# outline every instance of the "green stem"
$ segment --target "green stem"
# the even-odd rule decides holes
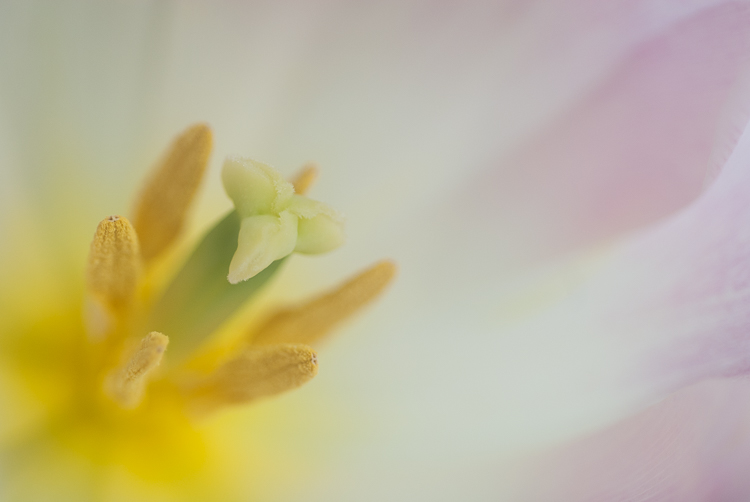
[[[285,259],[277,260],[257,275],[246,281],[233,285],[227,281],[229,265],[237,247],[241,219],[236,211],[232,211],[208,232],[159,300],[155,304],[146,328],[169,336],[169,360],[173,362],[183,359],[195,349],[224,322],[228,319],[273,276]]]

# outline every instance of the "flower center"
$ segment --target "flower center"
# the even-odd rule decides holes
[[[203,416],[225,407],[245,403],[301,386],[317,374],[319,360],[311,345],[379,295],[393,277],[395,269],[391,261],[380,262],[339,287],[301,306],[279,310],[255,331],[240,333],[232,350],[199,369],[191,365],[213,333],[256,296],[281,269],[291,253],[318,254],[327,252],[343,244],[342,219],[331,207],[305,196],[317,175],[317,169],[308,165],[290,182],[267,164],[239,157],[229,157],[223,166],[222,180],[235,208],[208,231],[178,272],[162,289],[153,284],[151,269],[178,239],[209,159],[212,142],[211,131],[204,125],[195,125],[178,136],[154,170],[136,202],[133,223],[121,216],[108,216],[99,225],[91,245],[86,274],[84,365],[83,378],[90,380],[80,391],[99,393],[101,398],[86,397],[80,401],[115,403],[123,411],[158,405],[144,402],[152,389],[159,399],[181,408],[186,416]]]
[[[303,304],[279,308],[251,327],[239,330],[224,350],[212,352],[206,348],[213,335],[230,320],[241,326],[235,315],[246,308],[276,275],[292,253],[320,254],[343,244],[342,219],[334,210],[305,196],[317,176],[317,168],[307,166],[290,182],[266,164],[238,157],[227,158],[222,175],[224,186],[235,207],[203,236],[176,274],[163,281],[159,269],[175,255],[169,251],[178,241],[210,157],[212,138],[208,126],[196,124],[179,135],[155,167],[135,203],[133,222],[120,215],[105,217],[97,227],[88,255],[82,325],[72,318],[53,329],[72,333],[50,359],[54,361],[45,377],[49,387],[64,382],[68,391],[56,393],[55,403],[38,433],[98,463],[123,465],[142,478],[181,476],[205,460],[205,443],[200,431],[200,421],[216,412],[299,387],[317,374],[319,361],[313,346],[340,324],[376,298],[392,280],[396,269],[390,261],[379,262],[333,289]],[[165,470],[164,462],[176,464]]]

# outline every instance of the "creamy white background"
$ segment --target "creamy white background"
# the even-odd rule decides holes
[[[79,272],[92,228],[103,214],[125,212],[140,177],[171,136],[192,121],[207,121],[214,129],[217,142],[210,174],[197,209],[194,235],[228,206],[217,176],[222,157],[230,153],[252,156],[290,173],[309,159],[322,165],[322,178],[312,194],[345,212],[349,222],[347,247],[325,258],[299,259],[285,277],[299,298],[380,257],[394,257],[402,267],[399,280],[386,298],[321,352],[321,374],[299,400],[340,403],[359,431],[343,441],[325,441],[314,454],[317,481],[279,488],[279,500],[494,500],[512,471],[506,466],[521,454],[609,424],[660,397],[648,382],[625,386],[621,379],[634,369],[638,358],[623,341],[589,332],[540,330],[530,337],[512,327],[516,314],[508,305],[528,291],[544,290],[542,308],[605,268],[612,239],[670,214],[699,196],[706,176],[724,162],[745,119],[744,107],[725,104],[742,102],[743,36],[744,6],[726,2],[331,2],[4,2],[0,8],[0,186],[4,243],[17,236],[8,224],[23,213],[36,222],[21,233],[28,238],[57,243],[45,269]],[[621,152],[642,146],[640,135],[663,135],[663,142],[647,147],[634,176]],[[602,137],[582,135],[571,154],[553,141],[559,134],[603,130]],[[698,60],[716,80],[697,81],[677,62]],[[31,273],[28,279],[59,289],[74,278]],[[704,109],[717,111],[705,128],[678,127],[703,117]],[[643,94],[637,83],[674,92]],[[598,204],[604,192],[615,210],[603,211]],[[645,78],[617,88],[632,73]],[[624,114],[620,129],[605,126]],[[552,157],[534,157],[549,145]],[[566,311],[572,325],[580,311]],[[580,150],[602,153],[581,158]],[[711,94],[704,107],[692,105]],[[685,151],[696,161],[684,163]]]

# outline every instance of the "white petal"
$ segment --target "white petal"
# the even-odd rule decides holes
[[[397,257],[404,271],[398,287],[371,317],[367,331],[331,347],[326,358],[329,373],[320,377],[321,403],[332,388],[357,416],[350,423],[374,425],[373,440],[354,441],[340,468],[328,470],[337,484],[320,490],[339,492],[342,500],[384,500],[383,493],[452,495],[445,487],[461,481],[458,463],[565,437],[609,420],[642,399],[647,388],[635,385],[632,395],[607,393],[639,354],[627,353],[612,366],[606,356],[618,351],[618,338],[597,339],[594,319],[581,326],[576,309],[590,305],[599,313],[603,291],[590,287],[566,308],[559,307],[524,329],[500,330],[495,283],[507,284],[520,256],[569,249],[568,231],[577,224],[600,185],[569,185],[570,199],[535,191],[530,208],[515,203],[487,212],[487,196],[477,198],[481,212],[451,213],[465,197],[450,197],[474,173],[512,161],[511,152],[559,118],[549,137],[566,132],[567,112],[614,74],[631,50],[683,20],[703,19],[702,14],[742,20],[731,3],[712,9],[713,2],[592,2],[465,4],[301,3],[296,6],[181,2],[173,5],[172,17],[150,16],[146,4],[88,8],[89,4],[62,4],[52,13],[36,5],[0,16],[4,78],[3,106],[19,171],[50,208],[40,219],[55,227],[80,203],[91,223],[127,204],[123,186],[130,186],[172,134],[197,118],[215,125],[218,157],[239,151],[291,167],[313,158],[323,165],[322,198],[345,210],[354,223],[350,247],[320,275],[327,278],[384,254]],[[614,232],[649,221],[674,209],[696,193],[693,163],[679,194],[660,206],[663,184],[648,195],[648,210],[640,220],[627,213],[642,192],[635,188],[613,206],[627,216]],[[561,165],[576,167],[569,174],[612,172],[599,154],[621,152],[604,141],[595,161],[566,154]],[[204,222],[224,203],[217,175],[207,186]],[[611,219],[603,218],[575,244],[609,235]],[[678,357],[666,384],[695,379]],[[594,120],[591,127],[573,128],[582,152],[588,151],[587,135],[604,122]],[[520,154],[518,158],[544,162],[553,175],[559,149],[548,158]],[[671,142],[704,140],[706,130],[697,135],[669,135]],[[508,191],[523,203],[530,186],[522,183]],[[552,200],[536,226],[534,206]],[[360,485],[346,484],[347,468],[359,473]],[[69,240],[86,244],[90,224]],[[569,220],[567,201],[583,201]],[[549,224],[558,211],[570,226]],[[629,102],[616,99],[610,103],[617,112]],[[604,108],[594,114],[605,122],[611,111]],[[730,73],[716,72],[716,79],[734,80]],[[707,110],[722,106],[720,92]],[[673,103],[681,110],[688,92]],[[659,156],[648,156],[648,165],[658,165]],[[736,369],[737,360],[718,358]],[[614,181],[628,164],[618,164]],[[83,244],[70,254],[83,257]],[[666,156],[667,164],[685,158]],[[558,188],[554,175],[547,186]]]

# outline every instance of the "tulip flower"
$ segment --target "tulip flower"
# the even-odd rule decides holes
[[[201,2],[120,4],[7,2],[0,7],[0,233],[0,328],[3,339],[0,355],[0,496],[16,500],[744,500],[747,410],[746,289],[748,208],[750,12],[742,1],[634,2]],[[317,340],[362,306],[328,301],[362,285],[361,279],[335,286],[351,273],[386,256],[397,262],[400,277],[374,305],[313,350],[298,335]],[[195,123],[209,123],[214,144],[210,154],[206,132],[186,150],[178,138],[147,175],[147,170],[176,133]],[[296,168],[316,161],[322,175],[309,200]],[[197,175],[172,185],[170,151],[185,173],[193,163]],[[240,299],[202,295],[210,281],[220,292],[255,289]],[[266,378],[282,367],[302,368],[291,378]],[[384,290],[385,279],[366,289],[372,299]],[[91,361],[100,361],[95,379],[85,378]],[[237,234],[230,248],[219,237]],[[339,211],[347,217],[344,242]]]

